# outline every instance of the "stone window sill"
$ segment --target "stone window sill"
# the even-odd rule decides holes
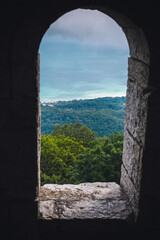
[[[75,185],[69,184],[57,185],[59,184],[46,184],[40,188],[39,201],[39,218],[47,220],[60,219],[68,220],[75,219],[114,219],[125,220],[129,219],[132,214],[132,210],[127,200],[125,195],[121,189],[119,185],[113,182],[97,182],[93,183],[83,183]]]

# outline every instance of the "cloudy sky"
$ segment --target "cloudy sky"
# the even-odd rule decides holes
[[[124,34],[119,26],[108,16],[96,10],[87,10],[77,9],[64,15],[51,25],[42,40],[39,51],[40,53],[40,84],[41,82],[40,97],[42,102],[49,101],[94,98],[108,96],[125,96],[126,92],[127,74],[127,63],[129,55],[128,43]]]

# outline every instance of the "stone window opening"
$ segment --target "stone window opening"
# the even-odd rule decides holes
[[[73,194],[74,191],[78,198],[81,198],[81,187],[78,189],[69,189],[69,194],[67,193],[70,199],[66,201],[65,197],[66,193],[64,188],[64,192],[61,196],[61,190],[57,184],[56,191],[52,189],[48,188],[41,192],[39,206],[41,203],[41,209],[48,209],[47,215],[42,217],[42,215],[38,216],[47,219],[72,219],[76,218],[81,219],[87,219],[89,218],[94,219],[93,210],[95,206],[92,201],[97,201],[97,218],[104,218],[103,211],[100,204],[105,205],[105,209],[107,213],[107,219],[130,219],[130,216],[134,216],[134,222],[137,217],[139,212],[139,196],[141,185],[141,174],[143,154],[145,143],[145,135],[147,116],[147,104],[149,93],[151,91],[146,91],[148,88],[149,66],[149,52],[148,45],[142,30],[130,21],[124,16],[112,10],[97,8],[99,10],[112,17],[122,28],[128,40],[130,52],[130,57],[128,60],[128,75],[126,101],[125,123],[124,136],[123,159],[120,185],[114,185],[114,183],[106,183],[99,186],[98,183],[93,191],[91,186],[84,185],[82,186],[88,188],[88,196],[78,203],[76,198],[74,203]],[[102,195],[102,201],[98,203],[96,196],[97,192],[98,190]],[[91,204],[89,207],[90,212],[87,212],[88,216],[84,214],[90,198],[91,198]],[[47,199],[49,205],[45,205],[45,201],[48,196],[49,193],[52,199]],[[58,199],[55,199],[55,195],[59,192]],[[68,211],[73,209],[73,215]]]

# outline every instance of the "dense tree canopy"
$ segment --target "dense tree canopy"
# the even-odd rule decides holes
[[[75,182],[79,183],[80,182],[112,181],[119,183],[120,179],[121,164],[122,160],[123,141],[123,137],[124,136],[119,133],[115,133],[117,134],[112,134],[109,138],[107,137],[96,139],[98,140],[94,142],[90,142],[90,148],[85,149],[85,151],[78,155],[75,168],[75,171],[73,171],[73,174],[75,174]]]
[[[99,137],[108,136],[108,137],[113,133],[117,131],[123,134],[124,124],[125,102],[125,97],[106,97],[102,98],[82,100],[62,101],[52,103],[45,103],[41,104],[41,118],[42,134],[49,134],[52,132],[56,125],[62,126],[67,123],[68,125],[73,124],[78,122],[88,127],[97,132]]]
[[[92,132],[87,126],[84,126],[80,123],[75,123],[70,125],[66,124],[62,126],[58,125],[56,126],[51,134],[54,136],[63,135],[63,133],[66,137],[75,138],[76,141],[78,142],[82,142],[83,144],[83,146],[88,147],[88,145],[90,142],[95,140],[98,134],[96,132]]]
[[[71,180],[68,177],[69,169],[75,165],[76,159],[77,156],[84,151],[85,148],[83,146],[81,142],[76,142],[74,138],[65,137],[65,135],[51,136],[53,135],[45,135],[41,137],[41,181],[43,184],[46,183],[67,183]]]
[[[74,183],[102,181],[114,181],[119,183],[120,177],[120,171],[122,158],[123,140],[123,135],[118,132],[108,137],[96,138],[97,134],[90,129],[80,123],[70,125],[66,124],[62,126],[56,126],[52,134],[48,135],[42,135],[41,140],[41,184],[50,183],[55,183],[59,184],[66,183]]]

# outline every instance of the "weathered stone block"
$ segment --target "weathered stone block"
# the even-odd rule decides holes
[[[125,125],[126,127],[137,141],[139,142],[139,145],[143,147],[145,144],[145,137],[147,118],[147,112],[148,94],[144,95],[144,89],[142,86],[138,85],[134,82],[132,80],[128,79],[127,89],[126,104],[125,121]]]
[[[123,151],[123,165],[127,171],[128,176],[131,180],[134,185],[135,189],[140,192],[141,173],[142,169],[142,162],[143,150],[137,143],[126,129],[125,130],[124,138]]]
[[[40,217],[46,219],[122,219],[126,219],[133,213],[128,202],[119,185],[115,183],[101,182],[96,182],[94,183],[84,183],[76,185],[66,184],[62,185],[52,184],[47,184],[42,187],[41,186],[39,200],[40,213]]]
[[[136,82],[138,84],[144,87],[147,87],[148,86],[149,78],[149,66],[146,64],[137,60],[138,59],[130,58],[128,60],[128,76],[130,80],[131,78],[131,80]]]
[[[127,171],[124,167],[124,165],[122,165],[121,172],[121,182],[120,184],[125,193],[126,194],[131,205],[131,207],[134,213],[135,217],[135,219],[138,215],[139,209],[138,204],[139,206],[139,192],[136,190],[134,185],[129,176]]]
[[[137,27],[133,27],[131,28],[123,28],[123,30],[125,33],[129,43],[130,52],[130,56],[143,62],[149,65],[150,59],[150,54],[148,45],[144,34],[143,33],[142,29],[141,29]]]

